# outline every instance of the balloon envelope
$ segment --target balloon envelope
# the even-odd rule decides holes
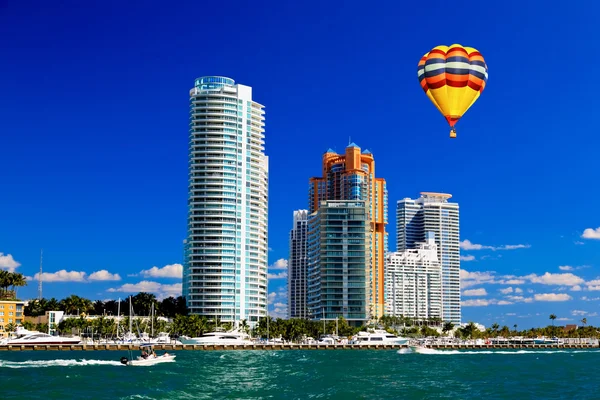
[[[437,46],[422,57],[418,65],[418,76],[421,86],[429,98],[446,119],[452,128],[457,122],[479,97],[485,87],[488,76],[488,70],[484,58],[476,49],[469,47],[464,47],[459,44],[454,44],[450,46]]]

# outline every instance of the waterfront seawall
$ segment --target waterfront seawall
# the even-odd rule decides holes
[[[153,345],[155,350],[177,351],[188,350],[213,351],[246,350],[364,350],[368,349],[387,350],[396,350],[408,348],[408,345],[397,345],[383,344],[361,345],[339,344],[335,345],[297,344],[268,344],[240,345],[162,345]],[[86,345],[80,344],[78,345],[0,345],[0,351],[107,351],[140,350],[140,345],[108,345],[104,344]],[[539,345],[509,344],[507,345],[428,345],[424,347],[440,350],[479,350],[524,349],[583,349],[598,348],[594,344],[583,344]]]

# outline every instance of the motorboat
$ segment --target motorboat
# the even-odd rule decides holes
[[[82,340],[78,337],[70,337],[54,336],[49,334],[38,332],[31,333],[7,340],[2,343],[4,345],[70,345],[79,344]]]
[[[141,345],[141,355],[134,359],[131,359],[127,357],[121,357],[120,361],[123,365],[130,366],[149,366],[167,362],[174,362],[176,355],[172,354],[166,352],[158,356],[153,350],[151,345]]]
[[[409,339],[401,337],[380,329],[365,332],[365,331],[358,332],[351,342],[353,344],[363,345],[382,344],[405,345],[407,344]]]
[[[185,336],[180,336],[179,339],[183,344],[204,345],[250,345],[254,344],[249,335],[243,332],[232,330],[227,332],[221,332],[217,331],[208,333],[192,338]]]
[[[410,350],[415,353],[424,354],[435,354],[438,352],[434,349],[429,348],[424,345],[420,344],[416,344],[418,345],[413,345],[409,346]]]

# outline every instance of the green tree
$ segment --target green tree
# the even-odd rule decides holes
[[[554,314],[550,314],[549,318],[552,322],[552,326],[554,326],[554,320],[556,320],[557,316]]]
[[[443,324],[442,332],[445,334],[446,334],[454,329],[454,325],[452,322],[448,321]]]

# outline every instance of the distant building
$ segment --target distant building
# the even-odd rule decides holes
[[[320,201],[319,210],[311,216],[309,223],[309,257],[307,299],[310,314],[313,319],[324,320],[333,320],[343,316],[351,325],[361,325],[370,318],[370,294],[371,253],[367,250],[370,242],[371,228],[365,201],[338,201]]]
[[[307,277],[308,255],[307,251],[308,239],[308,210],[298,210],[293,212],[293,227],[290,233],[290,241],[289,239],[290,250],[288,260],[288,310],[289,318],[303,318],[305,319],[309,317],[306,299],[307,295]]]
[[[388,202],[386,180],[375,176],[375,161],[372,153],[367,150],[362,151],[356,144],[352,143],[346,147],[344,154],[338,154],[330,148],[322,157],[322,177],[311,178],[309,193],[309,211],[311,218],[316,217],[320,223],[331,225],[331,229],[339,228],[317,216],[322,205],[331,205],[330,201],[346,201],[347,206],[336,205],[345,215],[356,215],[359,202],[365,206],[364,223],[368,228],[364,243],[349,242],[345,245],[340,242],[337,246],[331,245],[332,239],[328,232],[323,231],[320,238],[308,238],[313,242],[320,240],[319,245],[329,248],[331,252],[327,257],[328,262],[334,261],[340,264],[340,268],[350,262],[355,269],[356,259],[350,259],[350,251],[346,245],[357,246],[352,253],[352,257],[360,257],[365,263],[364,267],[367,278],[368,288],[366,293],[367,311],[366,320],[382,316],[384,312],[384,258],[388,248],[388,235],[386,231]],[[333,297],[322,300],[328,304],[332,304]],[[318,319],[320,314],[313,314],[313,318]],[[337,222],[341,226],[343,218]],[[346,207],[346,211],[341,210]]]
[[[17,300],[0,300],[0,336],[8,336],[8,332],[7,327],[10,325],[14,327],[18,325],[22,325],[24,318],[24,302]]]
[[[215,76],[197,78],[190,93],[188,232],[184,247],[183,293],[190,313],[202,315],[210,319],[236,323],[245,320],[253,327],[267,313],[267,256],[268,160],[264,147],[264,107],[253,100],[251,87],[235,83],[233,79]]]
[[[397,202],[397,251],[402,252],[409,249],[415,249],[417,244],[425,241],[426,232],[434,232],[438,258],[441,264],[442,272],[442,319],[447,322],[451,322],[459,325],[461,321],[460,268],[459,204],[448,202],[450,194],[427,192],[422,192],[420,198],[416,199],[406,198]]]
[[[399,252],[393,252],[386,255],[385,273],[386,315],[407,317],[419,320],[425,320],[433,318],[441,318],[442,310],[441,266],[439,262],[433,233],[428,233],[426,242],[418,244],[416,249],[410,249]]]

